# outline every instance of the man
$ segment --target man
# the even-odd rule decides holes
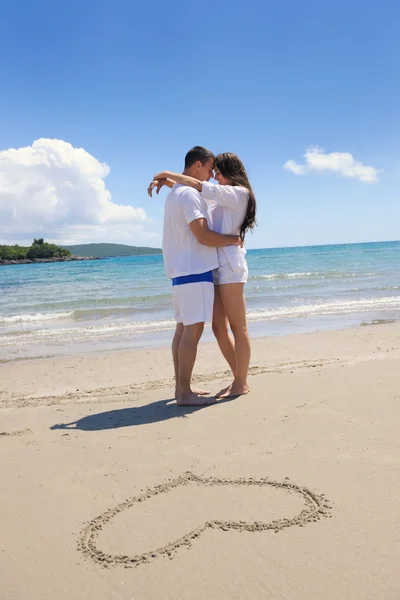
[[[219,266],[216,248],[241,244],[240,236],[219,234],[211,230],[207,205],[199,192],[192,188],[186,186],[175,184],[166,198],[164,215],[163,248],[164,264],[167,276],[172,280],[172,293],[173,307],[177,324],[172,346],[176,385],[176,398],[178,405],[187,405],[200,406],[214,403],[216,399],[204,397],[208,392],[191,389],[191,378],[199,341],[203,332],[205,322],[212,322],[214,291],[212,271]],[[184,173],[201,181],[208,181],[213,176],[214,156],[210,151],[197,145],[186,154]],[[153,181],[149,187],[149,194],[161,183]]]

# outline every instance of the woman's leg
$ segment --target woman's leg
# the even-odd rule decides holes
[[[249,392],[249,387],[247,383],[247,379],[251,352],[250,341],[247,328],[246,311],[246,306],[244,296],[244,283],[233,283],[219,285],[222,303],[224,310],[229,322],[235,341],[235,355],[236,369],[234,375],[234,380],[231,386],[217,394],[217,397],[225,397],[245,394]]]
[[[233,339],[229,331],[229,322],[222,302],[219,285],[214,286],[215,291],[214,300],[213,316],[212,329],[222,354],[232,370],[233,376],[235,376],[236,367],[235,350]]]

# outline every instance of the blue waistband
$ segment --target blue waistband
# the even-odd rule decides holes
[[[191,283],[202,282],[208,282],[213,283],[213,271],[208,271],[208,272],[177,277],[172,279],[172,284],[173,286]]]

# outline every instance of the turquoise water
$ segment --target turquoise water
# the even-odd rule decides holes
[[[161,256],[115,258],[95,261],[7,266],[0,267],[0,360],[4,360],[90,351],[167,344],[174,326],[171,308],[170,285],[164,274]],[[249,325],[252,335],[278,335],[302,331],[335,328],[377,320],[400,320],[400,242],[375,243],[253,250],[247,253],[250,275],[246,290]],[[211,339],[211,333],[206,333],[206,339]]]

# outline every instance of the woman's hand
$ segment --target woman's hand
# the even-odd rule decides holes
[[[237,247],[243,248],[244,246],[244,242],[240,236],[241,235],[237,235],[237,239],[234,244],[234,246],[239,246]]]
[[[170,177],[171,172],[165,171],[158,173],[153,176],[153,180],[168,179],[169,175]]]
[[[170,188],[172,188],[174,184],[174,182],[166,178],[154,178],[150,184],[147,190],[148,196],[152,197],[153,190],[156,189],[156,194],[158,195],[162,187],[166,186]]]
[[[149,197],[152,197],[153,190],[156,189],[156,194],[158,195],[160,190],[165,184],[165,180],[161,179],[153,179],[153,180],[150,184],[147,190]]]

